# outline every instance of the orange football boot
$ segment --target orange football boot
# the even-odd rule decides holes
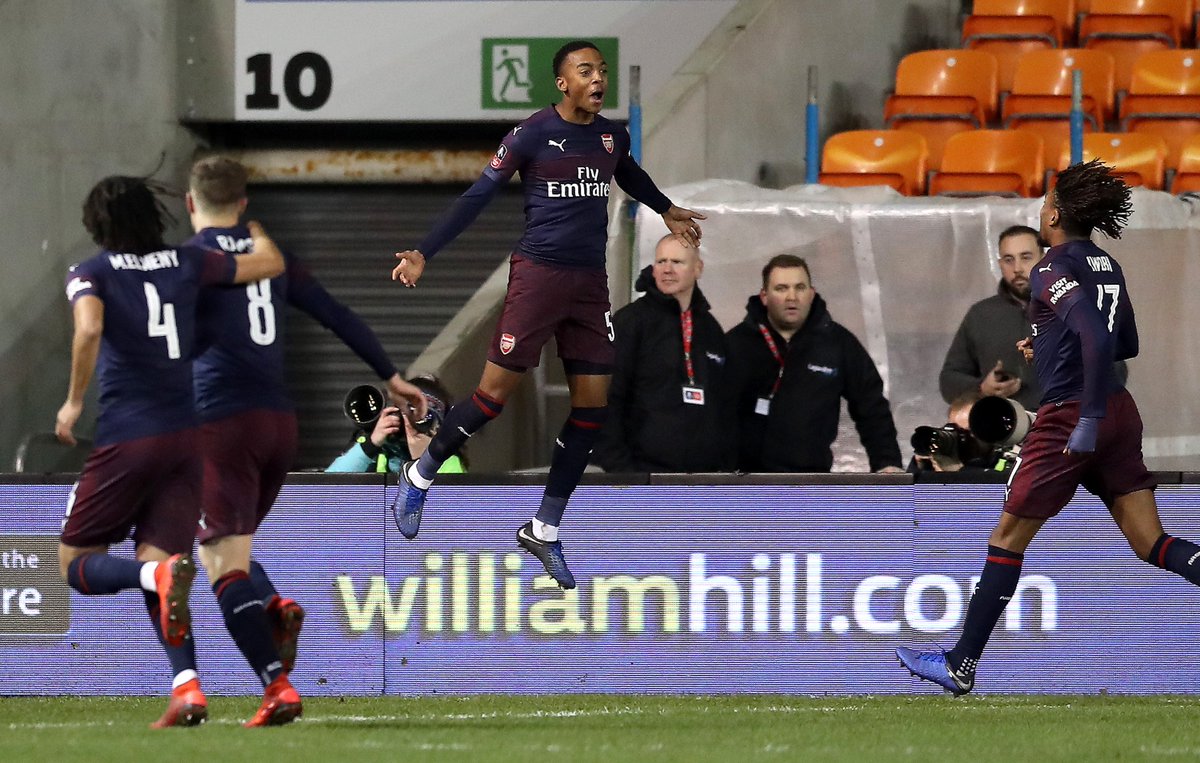
[[[284,671],[289,674],[293,671],[296,660],[298,639],[305,616],[305,611],[294,599],[275,597],[268,607],[268,613],[272,626],[273,641],[282,663]]]
[[[302,716],[302,707],[301,698],[289,681],[286,673],[282,673],[266,687],[262,704],[253,718],[243,724],[246,728],[280,725],[286,724]]]
[[[175,554],[158,564],[154,576],[160,609],[160,626],[165,642],[171,646],[181,646],[190,631],[190,613],[188,602],[192,584],[196,571],[194,562],[189,555]]]
[[[198,679],[192,679],[174,689],[167,708],[163,715],[156,722],[149,724],[151,728],[166,728],[176,726],[194,726],[204,723],[207,718],[207,705],[205,696],[202,691]]]

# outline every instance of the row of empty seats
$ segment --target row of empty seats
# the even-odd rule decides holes
[[[1186,47],[1196,44],[1197,8],[1195,0],[975,0],[971,14],[963,21],[962,48],[993,53],[999,61],[999,88],[1004,91],[1013,89],[1020,58],[1029,52],[1054,48],[1075,47],[1105,51],[1114,57],[1116,86],[1120,90],[1129,89],[1134,62],[1145,52]]]
[[[1069,132],[1073,70],[1082,71],[1084,132],[1103,131],[1108,125],[1123,131],[1159,135],[1168,145],[1167,167],[1177,167],[1183,140],[1200,132],[1200,50],[1167,50],[1148,53],[1138,59],[1128,93],[1116,107],[1112,56],[1104,52],[1081,49],[1055,49],[1030,52],[1021,59],[1012,91],[1000,104],[995,57],[988,53],[964,50],[928,50],[906,55],[897,69],[895,93],[885,102],[884,119],[889,128],[918,132],[927,139],[930,168],[939,170],[946,141],[955,133],[992,126],[1024,129],[1042,134],[1047,167],[1055,164]]]
[[[1043,136],[1025,129],[975,130],[954,134],[947,142],[940,170],[929,171],[927,143],[922,135],[900,130],[868,130],[844,132],[833,136],[825,143],[819,183],[845,187],[885,184],[906,195],[999,195],[1033,197],[1043,194],[1050,170],[1061,170],[1070,165],[1070,145],[1064,146],[1052,164],[1046,164]],[[1169,190],[1176,194],[1200,192],[1200,134],[1184,142],[1178,169],[1171,174],[1166,171],[1167,146],[1161,137],[1134,133],[1090,133],[1083,137],[1083,161],[1098,157],[1110,164],[1128,185],[1158,190],[1166,188],[1166,176],[1173,175]]]

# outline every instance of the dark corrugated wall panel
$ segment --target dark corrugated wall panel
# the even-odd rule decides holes
[[[248,216],[260,220],[280,245],[302,259],[332,295],[350,307],[373,328],[401,372],[433,339],[497,266],[504,262],[523,231],[523,199],[515,187],[498,195],[470,228],[428,265],[417,289],[404,289],[389,279],[395,251],[416,246],[434,222],[467,186],[291,185],[259,185],[251,188]],[[300,418],[300,449],[295,469],[320,469],[327,465],[350,441],[351,428],[341,411],[343,395],[353,385],[375,381],[371,370],[333,334],[299,310],[288,310],[287,363],[290,389]]]

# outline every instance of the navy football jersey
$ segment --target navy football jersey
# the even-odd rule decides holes
[[[1134,357],[1138,354],[1138,338],[1133,308],[1121,267],[1111,256],[1090,241],[1071,241],[1049,249],[1031,274],[1029,314],[1033,334],[1035,367],[1044,389],[1042,404],[1081,400],[1081,416],[1104,417],[1107,395],[1123,386],[1113,370],[1113,362]]]
[[[672,205],[629,154],[630,138],[625,128],[599,115],[588,125],[566,122],[552,105],[533,114],[507,134],[478,182],[461,197],[466,205],[456,204],[418,248],[428,259],[466,227],[494,192],[508,182],[515,172],[520,172],[525,201],[526,227],[516,251],[542,262],[571,267],[603,269],[605,265],[610,184],[614,179],[623,190],[661,214]]]
[[[286,272],[272,279],[263,279],[240,286],[205,289],[201,295],[198,311],[199,354],[194,365],[196,409],[202,421],[211,421],[251,409],[293,410],[286,384],[284,354],[288,304],[301,308],[339,336],[385,380],[397,372],[375,336],[350,310],[336,301],[314,278],[308,268],[293,255],[285,251]],[[252,240],[246,226],[203,229],[188,242],[207,248],[222,250],[236,256],[252,250]]]
[[[201,286],[233,282],[237,264],[232,256],[185,245],[141,255],[104,251],[70,268],[66,280],[66,296],[71,303],[87,295],[98,297],[104,304],[103,332],[97,363],[99,383],[99,411],[95,441],[98,446],[181,430],[195,425],[192,382],[192,359],[195,347],[195,310]]]

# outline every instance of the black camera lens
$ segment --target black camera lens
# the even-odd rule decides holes
[[[910,443],[916,455],[925,456],[930,456],[934,436],[938,429],[930,426],[918,426],[914,431],[910,439]]]
[[[360,385],[350,390],[347,394],[344,401],[344,414],[356,425],[366,430],[370,430],[378,420],[385,405],[386,400],[383,393],[376,387],[369,385]]]

